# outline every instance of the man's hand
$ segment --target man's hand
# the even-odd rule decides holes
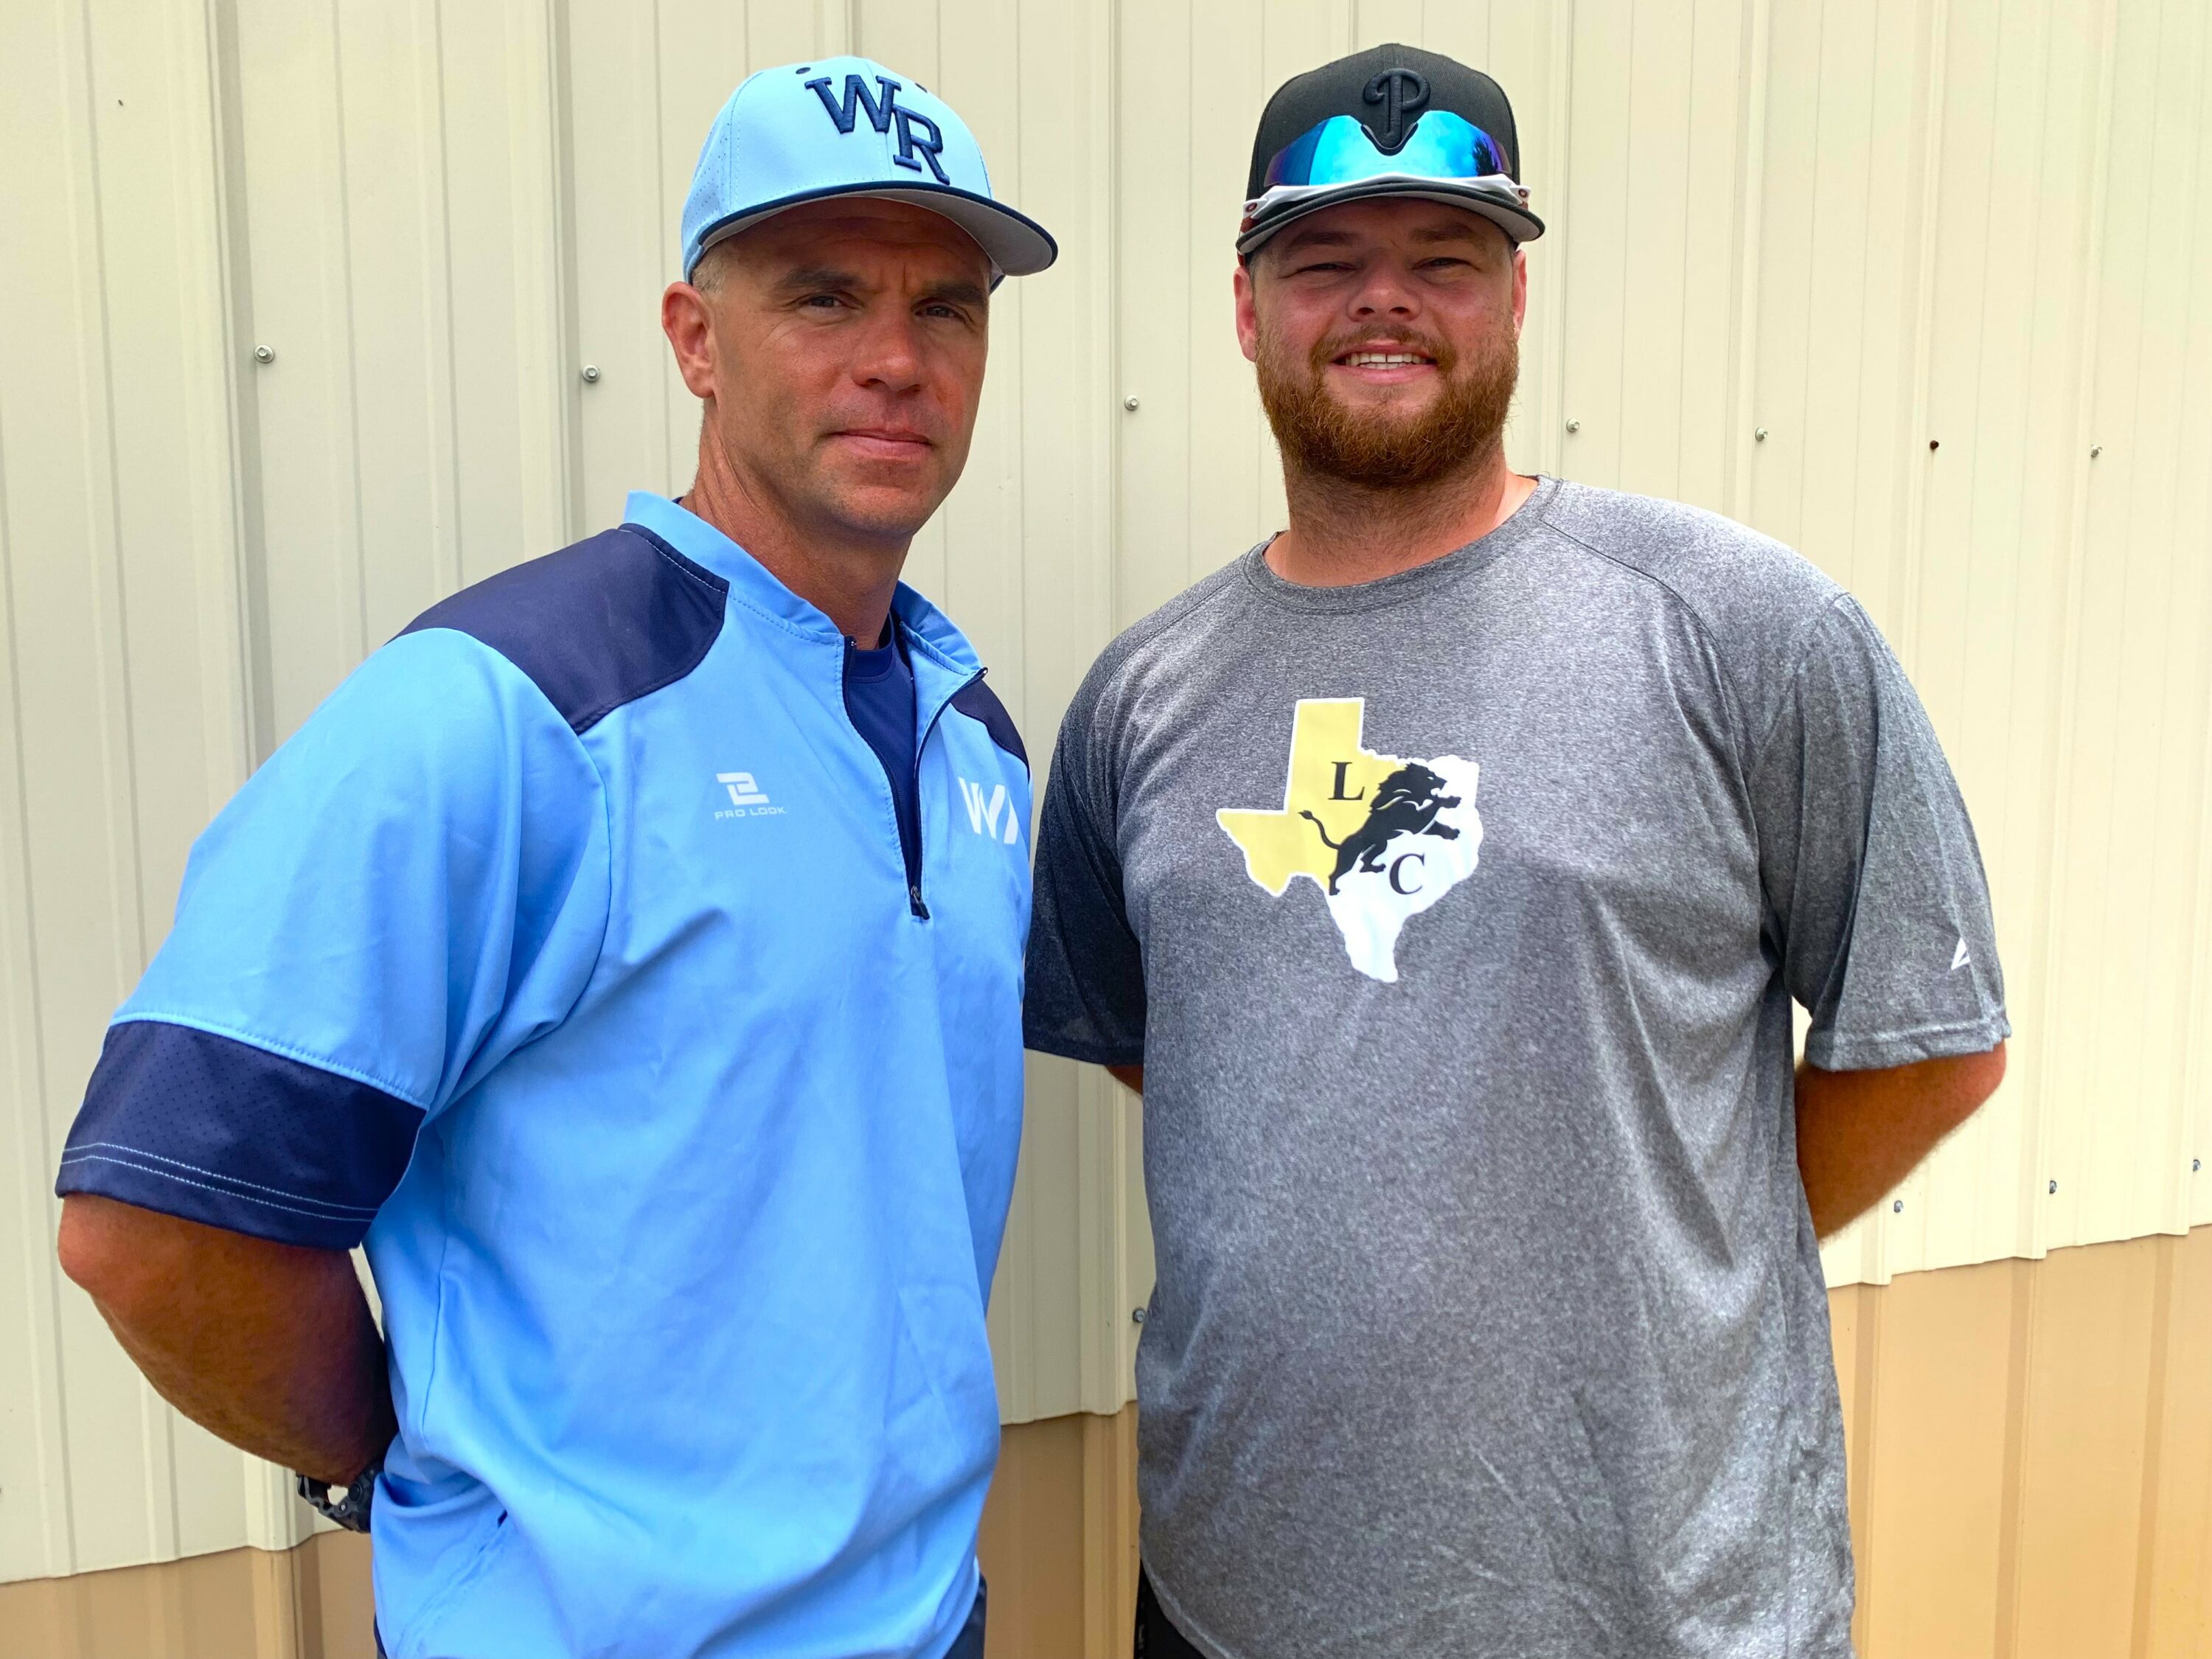
[[[1986,1053],[1934,1060],[1879,1070],[1828,1072],[1802,1064],[1796,1073],[1796,1102],[1798,1164],[1817,1236],[1826,1237],[1866,1211],[1897,1184],[1994,1092],[2006,1071],[2002,1042]]]
[[[235,1446],[333,1485],[347,1485],[384,1453],[396,1429],[382,1342],[348,1254],[269,1242],[97,1196],[76,1194],[64,1198],[58,1245],[63,1270],[89,1293],[121,1344],[161,1395],[186,1415]]]

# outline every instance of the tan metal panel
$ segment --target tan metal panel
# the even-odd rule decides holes
[[[2081,1655],[2125,1652],[2134,1611],[2146,1434],[2144,1404],[2154,1315],[2151,1261],[2158,1242],[2135,1239],[2105,1249],[2061,1252],[2039,1265],[2028,1357],[2019,1520],[2013,1540],[2019,1561],[2008,1609],[2013,1653],[2020,1659],[2081,1659]],[[2045,1330],[2063,1340],[2036,1340]]]
[[[2205,1407],[2206,1379],[2212,1378],[2212,1229],[2200,1229],[2180,1239],[2157,1239],[2145,1487],[2134,1589],[2132,1659],[2204,1659],[2212,1653],[2212,1411]]]
[[[2035,906],[2007,901],[2040,888],[2049,853],[2056,617],[2064,604],[2068,520],[2084,463],[2074,450],[2083,270],[2076,260],[2045,282],[2012,281],[2057,246],[2078,246],[2089,210],[2102,62],[2095,4],[2054,3],[2027,15],[1977,2],[1952,8],[1941,72],[1942,127],[1931,198],[1923,424],[1900,445],[1922,503],[1906,550],[1894,630],[1976,815],[2001,912],[2008,995],[2018,1024],[2031,1027],[2045,967]],[[2047,1204],[2032,1138],[2045,1097],[2039,1047],[2031,1042],[2013,1084],[1917,1182],[1905,1226],[1892,1227],[1891,1270],[2007,1255],[2028,1247]]]
[[[1882,1293],[1869,1384],[1869,1411],[1856,1426],[1853,1473],[1863,1489],[1862,1620],[1869,1652],[1957,1655],[1989,1652],[1995,1642],[2008,1439],[2004,1402],[2014,1352],[2010,1267],[2001,1263],[1896,1279]]]
[[[2212,623],[2212,588],[2206,586],[2204,399],[2203,332],[2212,302],[2212,252],[2202,231],[2206,191],[2203,106],[2211,82],[2203,8],[2119,6],[2115,24],[2115,78],[2129,94],[2114,99],[2105,210],[2097,230],[2101,269],[2088,436],[2104,453],[2089,463],[2079,601],[2071,617],[2070,769],[2057,780],[2064,833],[2053,872],[2054,976],[2046,1008],[2051,1089],[2045,1129],[2051,1172],[2062,1183],[2045,1234],[2051,1244],[2182,1225],[2191,1103],[2181,1095],[2190,1051],[2191,972],[2203,951],[2202,902],[2184,900],[2204,868],[2203,803],[2208,730],[2207,629]]]

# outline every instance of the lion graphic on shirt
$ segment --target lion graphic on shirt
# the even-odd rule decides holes
[[[1310,878],[1322,896],[1354,970],[1384,983],[1396,982],[1398,939],[1407,922],[1434,906],[1474,873],[1484,830],[1474,804],[1481,769],[1474,760],[1453,753],[1414,757],[1370,750],[1363,740],[1364,703],[1360,698],[1313,698],[1295,704],[1280,806],[1224,805],[1215,814],[1218,825],[1243,855],[1246,874],[1269,897],[1282,899],[1299,878]]]
[[[1413,761],[1394,771],[1380,786],[1368,815],[1359,828],[1340,842],[1331,838],[1319,817],[1307,810],[1299,815],[1311,823],[1325,845],[1338,854],[1325,890],[1334,897],[1343,877],[1355,868],[1372,873],[1382,871],[1381,857],[1392,841],[1401,836],[1428,835],[1448,840],[1458,839],[1459,830],[1436,821],[1440,811],[1461,805],[1460,797],[1443,794],[1444,781],[1426,765]]]

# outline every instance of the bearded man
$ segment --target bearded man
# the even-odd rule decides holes
[[[1138,1357],[1144,1557],[1137,1639],[1149,1659],[1846,1656],[1853,1595],[1842,1435],[1817,1240],[1876,1202],[1997,1085],[2008,1027],[1984,875],[1965,808],[1919,701],[1862,608],[1805,560],[1710,513],[1510,471],[1502,449],[1534,236],[1511,109],[1494,82],[1447,58],[1389,45],[1292,79],[1262,115],[1235,281],[1237,329],[1285,460],[1289,527],[1126,633],[1097,663],[1065,720],[1040,831],[1024,1014],[1030,1047],[1105,1064],[1146,1096],[1146,1172],[1159,1274]],[[1791,1000],[1810,1012],[1804,1066],[1793,1066]]]

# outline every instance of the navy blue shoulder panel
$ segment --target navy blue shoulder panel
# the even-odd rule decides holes
[[[980,676],[963,685],[951,699],[951,707],[981,723],[1000,748],[1014,757],[1028,769],[1029,764],[1023,740],[1007,710]]]
[[[423,1111],[381,1090],[231,1038],[159,1020],[130,1020],[112,1026],[61,1158],[58,1194],[89,1193],[256,1237],[331,1250],[357,1245],[408,1168]]]
[[[505,657],[529,678],[580,735],[615,708],[682,679],[702,660],[723,626],[727,583],[637,526],[623,526],[491,576],[444,599],[412,622],[402,634],[441,628],[467,634]]]

